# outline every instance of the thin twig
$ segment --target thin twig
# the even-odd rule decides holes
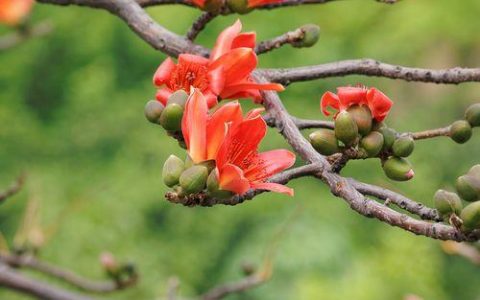
[[[446,242],[442,242],[442,249],[448,254],[453,255],[457,255],[462,256],[466,258],[472,262],[473,264],[480,265],[480,252],[478,248],[470,244],[466,243],[461,243],[450,241],[444,241]]]
[[[0,51],[4,51],[14,47],[31,38],[42,37],[49,34],[53,31],[53,25],[49,22],[44,22],[37,24],[30,28],[25,28],[20,30],[20,29],[15,32],[2,37],[0,37]]]
[[[237,282],[231,283],[216,287],[204,294],[201,298],[203,300],[218,300],[223,298],[230,294],[243,292],[261,284],[268,280],[268,276],[263,276],[262,274],[255,273],[242,279]]]
[[[407,134],[411,136],[413,139],[418,140],[433,138],[444,136],[445,137],[449,137],[450,135],[450,126],[449,126],[441,128],[426,130],[424,131],[408,133]]]
[[[192,25],[186,35],[187,39],[191,41],[194,41],[195,39],[201,31],[203,31],[207,24],[214,19],[217,15],[217,14],[209,12],[204,12]]]
[[[255,48],[255,53],[260,54],[268,52],[278,48],[286,44],[290,44],[301,41],[304,37],[304,32],[301,27],[297,29],[292,31],[287,32],[284,34],[279,36],[272,39],[259,42]]]
[[[23,174],[17,178],[15,182],[11,184],[11,186],[4,191],[0,193],[0,204],[8,198],[14,195],[20,191],[24,184],[25,180],[25,175]]]

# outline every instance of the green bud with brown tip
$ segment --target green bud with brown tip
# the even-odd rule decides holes
[[[395,141],[392,146],[392,150],[395,156],[402,157],[407,157],[413,152],[414,148],[414,141],[412,137],[408,136],[402,136],[395,140]]]
[[[327,129],[320,129],[313,132],[309,135],[309,140],[312,145],[320,154],[328,156],[341,151],[338,146],[338,141],[333,130]]]
[[[171,103],[166,106],[162,113],[160,117],[160,123],[164,129],[168,130],[169,131],[180,131],[181,129],[181,124],[184,110],[183,107],[178,104],[174,103]]]
[[[292,46],[297,48],[310,47],[314,46],[317,42],[319,38],[320,31],[320,27],[318,25],[312,24],[306,24],[299,28],[302,32],[303,34],[302,38],[292,43]]]
[[[335,123],[335,127],[334,131],[336,137],[346,145],[349,146],[353,145],[356,141],[358,136],[358,128],[356,123],[351,115],[346,111],[342,111],[336,116]]]
[[[207,180],[208,174],[208,169],[204,166],[200,165],[196,165],[184,170],[179,179],[180,185],[186,194],[192,194],[200,192],[205,189],[205,185]]]
[[[226,2],[229,9],[234,12],[242,15],[250,12],[254,9],[248,7],[248,0],[227,0]]]
[[[453,213],[459,216],[463,207],[462,202],[459,196],[455,193],[450,192],[440,189],[435,193],[434,198],[434,203],[435,207],[438,211],[442,217],[449,217]]]
[[[213,170],[208,177],[207,182],[207,190],[209,195],[214,198],[222,199],[226,199],[231,198],[235,194],[229,191],[220,189],[218,181],[217,172],[216,170]]]
[[[477,179],[478,180],[480,180],[480,164],[473,166],[468,172],[467,174]]]
[[[377,130],[383,135],[384,139],[384,145],[383,150],[387,150],[391,149],[395,141],[396,137],[396,133],[394,129],[386,127],[384,127]]]
[[[374,131],[369,134],[360,140],[360,147],[364,149],[369,157],[376,157],[381,151],[383,147],[384,142],[384,138],[382,134],[378,132]]]
[[[477,201],[472,203],[468,205],[461,211],[460,218],[461,218],[463,222],[462,229],[469,231],[480,228],[480,201]]]
[[[476,127],[480,126],[480,103],[476,103],[467,108],[465,115],[465,118],[469,123],[472,127]]]
[[[168,187],[172,187],[178,184],[179,183],[179,179],[181,175],[184,170],[184,162],[179,158],[174,155],[170,155],[164,164],[162,174],[163,181]]]
[[[346,110],[350,113],[357,125],[358,129],[360,135],[365,136],[369,134],[371,132],[372,128],[372,115],[370,110],[367,106],[361,105],[354,105]]]
[[[472,135],[472,129],[468,121],[460,120],[456,121],[451,125],[450,130],[450,135],[451,139],[460,144],[466,143],[471,137]]]
[[[460,197],[466,201],[471,202],[475,201],[480,200],[480,179],[478,179],[472,176],[468,175],[464,175],[457,178],[456,183],[456,189]]]
[[[414,172],[411,165],[409,161],[403,158],[395,157],[391,157],[386,160],[383,166],[383,170],[387,177],[393,180],[400,181],[405,181],[409,180],[414,177]]]
[[[174,103],[179,105],[183,108],[185,108],[185,105],[189,95],[182,89],[177,91],[176,91],[170,95],[167,101],[167,105]]]
[[[163,104],[156,100],[149,100],[145,106],[145,107],[144,111],[146,119],[152,123],[159,124],[160,122],[160,117],[164,109],[164,108]]]

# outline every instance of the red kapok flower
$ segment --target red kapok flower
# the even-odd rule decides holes
[[[0,0],[0,23],[6,24],[12,26],[18,25],[22,21],[24,20],[26,16],[30,13],[33,3],[34,5],[34,0]]]
[[[331,115],[327,108],[330,107],[339,111],[343,111],[354,105],[364,105],[368,106],[374,119],[379,122],[383,121],[388,114],[393,103],[387,96],[375,88],[368,89],[363,87],[339,87],[337,90],[337,94],[330,92],[326,92],[321,99],[321,106],[322,112],[327,116]]]
[[[258,84],[249,77],[257,65],[257,57],[252,48],[255,46],[255,33],[240,33],[242,25],[238,19],[235,24],[225,29],[219,36],[213,49],[209,59],[197,55],[183,54],[179,56],[177,64],[169,57],[159,66],[152,81],[159,89],[155,98],[165,105],[168,98],[174,91],[182,89],[189,93],[192,87],[200,90],[207,98],[209,108],[217,103],[217,99],[253,98],[256,102],[261,102],[260,90],[269,90],[282,91],[284,86],[274,83]]]

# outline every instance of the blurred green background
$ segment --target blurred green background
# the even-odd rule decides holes
[[[307,178],[289,184],[297,190],[294,198],[273,194],[265,194],[236,207],[188,208],[163,201],[164,187],[160,178],[163,162],[170,154],[185,155],[173,139],[167,137],[160,127],[149,124],[143,116],[143,105],[156,93],[150,81],[154,71],[165,56],[149,47],[115,17],[103,11],[85,8],[36,5],[31,22],[49,20],[57,27],[49,37],[31,40],[12,50],[0,54],[0,187],[5,187],[23,170],[29,175],[23,192],[0,207],[0,230],[11,244],[29,200],[39,204],[39,217],[32,227],[46,239],[39,257],[92,278],[103,278],[97,258],[102,251],[110,251],[120,259],[136,262],[142,278],[137,287],[105,296],[109,299],[158,299],[165,295],[167,278],[175,275],[181,280],[181,295],[190,296],[204,292],[216,284],[241,278],[240,265],[245,262],[261,264],[264,253],[282,227],[289,229],[280,236],[272,280],[264,286],[227,299],[401,299],[410,292],[426,299],[479,299],[480,287],[479,269],[462,258],[444,255],[439,243],[358,215],[341,200],[332,196],[323,184]],[[260,57],[262,67],[287,67],[367,57],[403,65],[436,68],[459,66],[478,66],[480,62],[480,1],[428,0],[402,1],[394,6],[363,0],[255,12],[241,17],[245,31],[256,30],[260,40],[272,37],[307,23],[317,23],[322,29],[320,42],[312,48],[296,50],[288,46]],[[319,95],[340,85],[360,83],[378,87],[396,102],[387,123],[400,131],[414,131],[446,125],[462,116],[465,107],[479,100],[480,85],[471,83],[454,86],[414,83],[356,76],[292,84],[281,96],[292,114],[306,118],[324,118],[319,111]],[[346,175],[394,189],[430,205],[433,192],[440,187],[450,188],[454,179],[480,160],[480,133],[477,129],[471,142],[461,147],[446,138],[418,143],[412,159],[416,173],[415,180],[401,184],[393,183],[384,177],[378,161],[353,162],[343,171]],[[200,12],[187,7],[163,6],[147,10],[163,26],[183,34]],[[199,37],[199,42],[210,47],[219,32],[239,16],[228,16],[215,19]],[[263,149],[288,147],[274,130],[270,130]],[[28,298],[0,289],[0,299],[26,299]],[[8,33],[8,28],[1,28],[0,33]],[[286,220],[296,214],[286,226]]]

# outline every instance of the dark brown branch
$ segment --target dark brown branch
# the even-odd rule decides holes
[[[25,175],[23,174],[17,178],[15,182],[11,184],[11,186],[4,191],[0,193],[0,203],[4,202],[3,201],[19,192],[23,186],[25,181]]]
[[[304,32],[301,27],[297,29],[292,31],[287,32],[284,34],[269,40],[259,42],[255,48],[255,52],[258,54],[267,53],[265,52],[271,51],[280,47],[286,44],[290,44],[295,43],[301,41],[304,37]]]
[[[227,296],[234,293],[240,293],[253,288],[267,281],[269,277],[262,274],[255,273],[255,274],[246,277],[238,281],[239,282],[230,283],[214,288],[206,293],[200,297],[203,300],[217,300],[222,299]]]
[[[0,37],[0,52],[14,47],[31,38],[41,37],[47,35],[52,32],[53,28],[52,24],[48,22],[45,22],[34,25],[33,27],[20,30],[2,37]]]
[[[187,39],[191,41],[194,41],[195,39],[202,30],[204,30],[205,26],[217,16],[217,14],[209,12],[204,12],[192,25],[186,35]]]
[[[0,286],[7,288],[33,296],[39,299],[50,300],[89,300],[90,298],[64,290],[36,280],[27,277],[17,272],[8,266],[0,262]]]
[[[348,60],[318,65],[292,68],[276,69],[264,69],[259,71],[270,79],[270,80],[287,85],[293,82],[315,80],[315,79],[340,76],[355,75],[360,75],[384,77],[394,79],[400,79],[408,81],[413,81],[448,84],[457,84],[465,82],[476,82],[480,81],[480,68],[462,68],[458,67],[449,69],[440,69],[436,70],[398,66],[385,63],[371,59],[360,59],[356,60]]]
[[[123,289],[135,284],[137,279],[135,276],[123,282],[107,281],[95,281],[84,278],[68,270],[64,269],[42,262],[31,256],[0,255],[0,260],[12,267],[19,268],[28,268],[45,274],[54,277],[85,291],[96,293],[107,293]]]

